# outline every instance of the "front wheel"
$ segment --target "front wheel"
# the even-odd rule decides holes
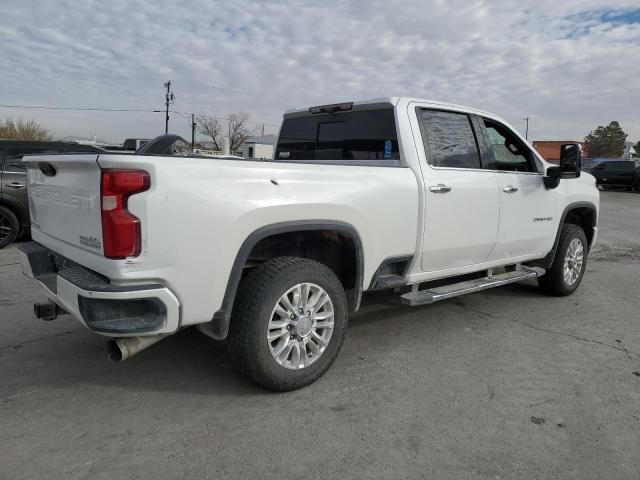
[[[538,279],[539,286],[547,293],[557,296],[567,296],[574,292],[580,284],[586,269],[588,250],[588,245],[585,233],[581,227],[571,224],[565,224],[562,228],[558,245],[551,268],[547,270],[546,274]]]
[[[233,309],[228,339],[229,351],[233,362],[237,369],[261,385],[276,391],[289,391],[308,385],[321,376],[335,360],[342,345],[347,325],[347,300],[342,284],[334,272],[320,262],[294,257],[278,257],[259,265],[242,280]]]

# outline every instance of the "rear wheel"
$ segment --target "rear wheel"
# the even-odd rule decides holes
[[[640,176],[634,180],[633,186],[633,190],[640,193]]]
[[[19,221],[13,212],[5,207],[0,206],[0,249],[10,244],[15,241],[19,233]]]
[[[308,385],[321,376],[330,366],[337,356],[343,341],[347,324],[347,300],[341,283],[333,271],[319,262],[295,257],[279,257],[259,265],[242,280],[232,314],[228,342],[231,357],[236,368],[259,384],[276,391],[289,391]]]
[[[564,296],[569,295],[577,289],[581,282],[586,268],[588,251],[588,246],[586,236],[582,228],[576,225],[570,224],[565,224],[562,228],[558,245],[552,266],[547,271],[545,275],[538,278],[538,282],[543,291],[552,295],[559,296]]]

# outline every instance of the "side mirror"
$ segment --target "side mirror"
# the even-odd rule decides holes
[[[576,178],[580,177],[581,171],[581,149],[580,144],[565,144],[561,145],[560,160],[560,164],[561,178]]]
[[[546,176],[543,179],[544,184],[547,189],[552,189],[556,188],[559,184],[562,174],[560,166],[552,166],[547,168]]]

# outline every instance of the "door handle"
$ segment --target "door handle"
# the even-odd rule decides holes
[[[22,184],[18,182],[11,182],[6,184],[7,187],[12,188],[18,189],[26,187],[25,186],[25,184]]]
[[[518,191],[518,188],[512,185],[509,185],[502,187],[502,191],[506,193],[514,193]]]
[[[429,187],[429,190],[434,193],[446,193],[450,191],[451,191],[451,187],[447,185],[443,184],[438,184]]]

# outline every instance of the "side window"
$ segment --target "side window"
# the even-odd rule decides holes
[[[487,119],[483,119],[486,130],[486,136],[490,158],[485,167],[493,170],[523,172],[531,172],[536,170],[533,166],[533,161],[530,150],[505,126]]]
[[[481,165],[477,142],[474,134],[469,116],[461,113],[430,110],[424,109],[422,113],[422,120],[427,139],[429,163],[436,167],[461,168],[469,168],[480,169]]]
[[[26,166],[22,161],[23,155],[36,154],[40,154],[59,153],[59,151],[48,148],[8,148],[6,154],[5,171],[20,172],[26,172]]]
[[[7,149],[6,156],[5,167],[5,171],[18,172],[22,172],[26,171],[26,165],[21,161],[24,155],[30,153],[37,153],[33,149],[13,149],[9,148],[11,149]]]

